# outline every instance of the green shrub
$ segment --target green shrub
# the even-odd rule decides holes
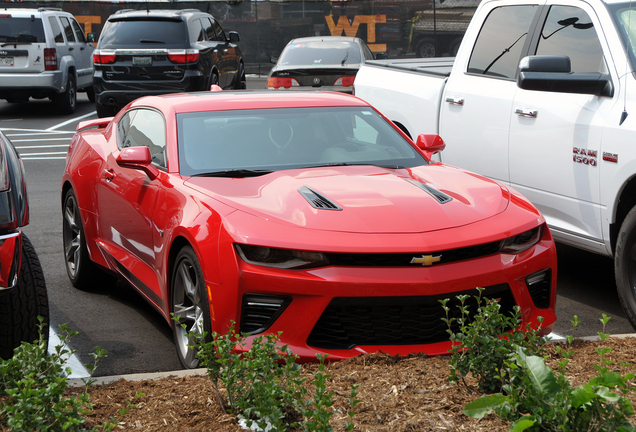
[[[65,396],[65,390],[68,385],[66,375],[70,373],[70,368],[64,368],[67,358],[77,351],[68,348],[69,340],[78,334],[68,328],[66,324],[60,326],[61,332],[60,337],[62,344],[56,347],[53,354],[47,355],[47,341],[48,329],[41,323],[39,340],[33,343],[23,343],[15,350],[12,359],[0,361],[0,394],[5,396],[0,403],[0,421],[12,430],[23,431],[74,431],[83,430],[84,418],[92,409],[87,390],[94,379],[84,379],[85,391],[77,396]],[[95,363],[87,366],[92,375],[99,360],[106,355],[106,351],[97,347],[92,355]],[[101,428],[110,430],[113,425],[105,424]]]
[[[517,331],[522,324],[520,308],[516,305],[511,316],[506,316],[500,313],[500,303],[496,300],[482,298],[483,288],[477,288],[479,294],[474,297],[477,303],[477,308],[473,314],[467,304],[468,295],[456,296],[460,303],[458,307],[461,313],[459,318],[450,318],[450,309],[447,305],[449,299],[441,300],[442,306],[446,313],[446,318],[442,320],[447,324],[452,346],[450,363],[451,373],[449,380],[456,383],[461,381],[465,383],[464,379],[470,372],[478,381],[478,388],[481,393],[492,393],[499,392],[506,383],[506,375],[500,374],[505,362],[518,346],[525,348],[530,354],[544,354],[545,339],[539,335],[540,327],[533,329],[528,323],[524,331]],[[453,331],[457,324],[459,331]],[[543,319],[539,317],[540,324]]]

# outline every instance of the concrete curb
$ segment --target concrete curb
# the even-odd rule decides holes
[[[150,373],[145,373],[96,377],[96,382],[92,385],[104,385],[116,382],[122,379],[130,381],[158,380],[171,377],[176,378],[182,378],[188,376],[202,376],[206,374],[206,368],[199,368],[197,369],[184,370]],[[73,378],[68,380],[68,384],[75,387],[84,385],[82,379]],[[621,338],[636,337],[636,333],[612,335],[609,338]],[[600,340],[600,336],[587,336],[585,337],[577,337],[576,339],[580,340],[595,341]],[[566,338],[557,338],[550,341],[552,343],[564,342]]]

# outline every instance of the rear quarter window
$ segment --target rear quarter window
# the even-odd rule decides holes
[[[148,19],[128,19],[124,20],[109,21],[102,32],[98,48],[103,49],[132,48],[184,48],[187,44],[189,37],[185,22],[172,20]]]

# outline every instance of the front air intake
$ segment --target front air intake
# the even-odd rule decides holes
[[[430,195],[440,203],[443,204],[451,201],[452,197],[430,186],[416,180],[406,179],[409,182],[428,193]]]
[[[547,269],[527,276],[525,280],[528,291],[536,307],[542,309],[546,309],[550,307],[551,293],[551,270]]]
[[[303,186],[297,190],[309,203],[313,207],[317,209],[328,210],[342,210],[342,208],[327,198],[315,191],[306,186]]]
[[[291,302],[291,297],[287,296],[279,296],[256,294],[245,294],[243,297],[241,314],[240,333],[245,334],[254,334],[261,333],[270,327]]]

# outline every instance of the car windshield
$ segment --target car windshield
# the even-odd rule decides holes
[[[636,9],[631,3],[627,2],[628,3],[622,3],[608,4],[607,6],[613,17],[620,34],[625,50],[628,54],[629,59],[632,71],[636,71]]]
[[[240,177],[261,175],[274,171],[299,168],[344,165],[374,165],[392,168],[408,168],[429,163],[400,133],[373,109],[366,107],[314,107],[308,108],[264,109],[182,113],[177,115],[178,141],[180,173],[187,176],[202,175]]]
[[[4,16],[0,18],[0,43],[9,42],[45,42],[45,36],[41,19],[31,18],[17,18]]]
[[[140,18],[138,19],[131,19],[110,21],[108,26],[104,30],[99,41],[99,49],[118,48],[183,48],[184,44],[188,37],[184,21],[178,20],[144,19]]]
[[[302,65],[312,65],[316,66],[323,65],[337,65],[356,64],[361,62],[361,57],[359,49],[354,43],[346,41],[340,41],[320,40],[322,41],[300,42],[296,42],[289,45],[284,49],[280,57],[278,64],[287,66]]]

